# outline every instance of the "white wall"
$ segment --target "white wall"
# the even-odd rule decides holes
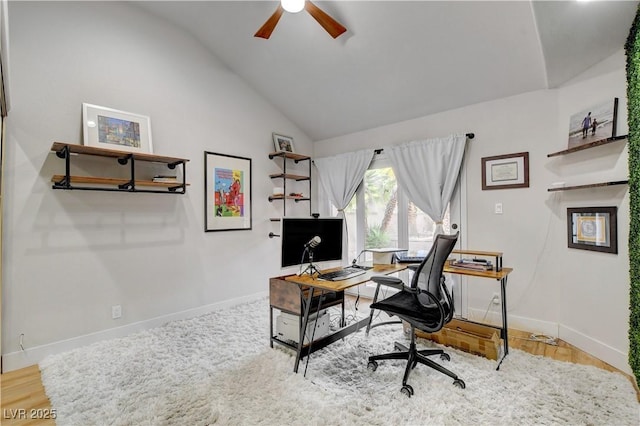
[[[626,134],[626,79],[624,69],[624,56],[622,52],[596,67],[604,72],[576,79],[576,83],[556,90],[544,90],[484,103],[314,143],[314,157],[321,157],[368,147],[378,148],[411,140],[443,136],[451,133],[474,132],[476,137],[469,142],[466,160],[467,174],[467,248],[504,252],[504,265],[515,268],[507,282],[509,326],[557,336],[625,371],[630,372],[627,360],[628,346],[628,194],[626,186],[550,193],[546,190],[553,182],[564,181],[571,184],[627,179],[627,149],[622,142],[558,158],[547,158],[547,154],[566,149],[569,118],[572,114],[615,97],[620,97],[619,134]],[[566,207],[607,205],[618,206],[618,255],[586,251],[567,248],[566,223]],[[514,153],[528,150],[530,158],[530,187],[525,189],[481,190],[481,157]],[[469,305],[472,319],[481,320],[490,305],[489,321],[499,321],[496,307],[489,304],[493,293],[499,290],[496,284],[480,280],[469,280]],[[502,202],[504,214],[496,216],[493,211],[496,202]]]
[[[184,312],[197,313],[229,300],[238,300],[267,291],[268,277],[279,274],[279,240],[266,236],[275,228],[268,218],[280,215],[278,206],[266,201],[274,185],[267,176],[280,168],[266,155],[274,149],[270,134],[275,131],[294,137],[297,152],[311,154],[311,142],[305,135],[190,36],[132,6],[113,2],[10,2],[10,24],[12,112],[7,120],[3,251],[2,346],[5,371],[35,363],[45,354],[155,324]],[[150,116],[155,154],[188,158],[187,179],[190,184],[186,195],[144,194],[51,190],[50,176],[64,171],[64,162],[49,152],[53,141],[81,143],[81,104],[86,102]],[[252,184],[253,230],[247,231],[204,233],[204,150],[252,158]],[[121,166],[103,161],[84,161],[82,168],[106,172]],[[111,305],[122,305],[123,318],[111,320]],[[19,347],[21,333],[26,352]]]

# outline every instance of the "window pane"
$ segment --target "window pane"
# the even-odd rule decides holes
[[[430,217],[411,202],[408,202],[408,227],[409,255],[424,256],[430,249],[434,238],[435,224]],[[450,233],[450,224],[449,207],[448,205],[443,222],[443,228],[445,233]]]
[[[397,247],[398,241],[397,192],[396,178],[391,167],[387,167],[368,170],[365,174],[364,180],[365,208],[365,223],[366,227],[365,242],[365,248]]]

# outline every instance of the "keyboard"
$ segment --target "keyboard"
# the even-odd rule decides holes
[[[322,280],[333,281],[337,281],[349,279],[366,273],[366,271],[360,268],[352,267],[345,267],[345,268],[338,270],[325,273],[319,274],[317,278]]]
[[[404,254],[396,254],[396,258],[398,263],[421,263],[425,258],[425,256],[407,256],[405,252]]]

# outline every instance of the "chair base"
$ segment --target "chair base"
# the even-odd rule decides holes
[[[407,364],[405,370],[403,378],[401,391],[408,396],[413,395],[413,390],[407,382],[411,371],[416,367],[418,363],[428,366],[454,379],[454,385],[463,389],[466,387],[465,383],[454,373],[427,357],[435,355],[440,355],[441,359],[449,361],[451,357],[441,349],[431,349],[417,350],[415,342],[415,331],[412,326],[411,333],[411,340],[409,348],[398,342],[394,344],[396,351],[389,353],[370,356],[368,367],[374,371],[377,369],[377,361],[382,360],[399,360],[397,359],[407,360]]]

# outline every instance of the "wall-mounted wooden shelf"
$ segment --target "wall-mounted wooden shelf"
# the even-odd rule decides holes
[[[282,179],[282,195],[270,195],[268,198],[269,202],[281,200],[282,202],[282,210],[283,216],[286,216],[287,201],[292,200],[297,203],[301,201],[309,201],[309,213],[311,216],[311,157],[305,155],[288,152],[271,152],[268,159],[283,158],[282,167],[282,172],[270,174],[269,177],[272,179]],[[295,181],[300,182],[304,181],[308,182],[308,194],[303,194],[306,196],[299,196],[285,195],[293,192],[287,191],[287,181]],[[308,161],[308,173],[305,175],[293,174],[287,172],[287,164],[288,160],[292,160],[296,163],[303,161]]]
[[[142,153],[133,153],[125,151],[113,150],[88,146],[58,142],[54,142],[51,149],[60,158],[65,160],[65,174],[52,176],[53,189],[131,192],[142,192],[182,194],[186,193],[186,163],[190,160],[181,158]],[[83,176],[74,176],[70,174],[71,164],[71,154],[89,155],[116,159],[120,165],[129,165],[130,175],[126,178],[97,177]],[[136,162],[151,162],[164,164],[170,169],[175,169],[177,165],[182,165],[182,180],[175,182],[154,182],[150,180],[136,179],[135,174],[136,170],[135,166]]]
[[[293,200],[297,202],[300,201],[310,201],[310,198],[306,197],[289,196],[279,195],[272,195],[270,196],[269,197],[269,201],[278,200],[285,200],[283,199],[289,200]]]
[[[125,188],[130,183],[130,179],[118,178],[88,177],[89,176],[70,176],[70,181],[71,185],[85,184],[96,185],[119,186],[117,187]],[[146,180],[135,180],[135,187],[149,187],[164,188],[170,191],[180,189],[183,187],[182,183],[155,182]],[[65,175],[54,175],[51,180],[54,184],[58,184],[62,185],[66,177]]]
[[[276,174],[272,174],[268,175],[273,179],[277,178],[281,178],[298,181],[303,181],[310,180],[309,176],[298,175],[292,174],[286,173],[288,174],[282,173],[277,173]]]
[[[269,154],[269,159],[272,159],[276,157],[280,157],[289,159],[293,159],[296,163],[300,161],[309,160],[310,160],[310,157],[305,155],[292,153],[290,152],[273,152]]]
[[[614,181],[597,183],[580,185],[568,186],[552,188],[548,188],[548,192],[564,191],[590,188],[605,187],[619,185],[623,185],[628,184],[628,180],[621,180],[619,181]]]
[[[552,153],[547,155],[547,157],[551,157],[569,154],[575,152],[596,147],[627,139],[628,135],[623,135],[621,136],[617,136],[604,139],[592,142],[577,146],[564,150]]]

